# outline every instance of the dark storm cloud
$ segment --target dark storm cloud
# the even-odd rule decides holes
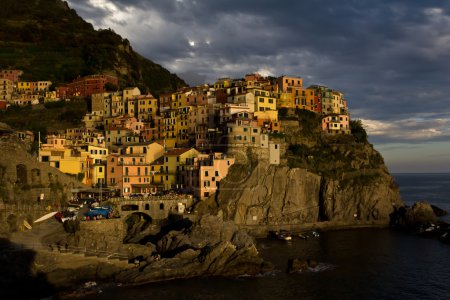
[[[156,1],[138,0],[73,0],[69,3],[83,16],[99,27],[110,27],[131,40],[136,50],[174,72],[185,75],[187,81],[197,84],[205,80],[209,82],[220,76],[242,77],[245,73],[259,71],[274,75],[295,74],[302,76],[306,84],[324,84],[344,92],[348,100],[353,117],[365,119],[381,127],[383,123],[396,124],[405,134],[395,134],[391,131],[373,135],[380,142],[405,137],[413,142],[424,140],[439,140],[449,137],[440,123],[433,122],[438,113],[450,115],[448,96],[450,92],[450,5],[448,1],[429,0],[425,1],[395,0],[372,1],[366,0],[340,0],[281,1],[269,0],[248,1],[228,0],[160,0]],[[438,130],[444,133],[432,136]],[[418,127],[408,125],[414,122]]]

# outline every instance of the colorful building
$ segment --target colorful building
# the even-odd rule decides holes
[[[111,84],[117,86],[118,84],[118,78],[114,76],[106,75],[87,75],[89,76],[80,77],[74,80],[70,83],[66,84],[56,88],[57,93],[59,98],[64,99],[74,97],[89,97],[93,94],[102,93],[106,91],[105,84]]]
[[[327,134],[335,135],[336,134],[349,134],[351,133],[350,128],[350,117],[347,115],[342,115],[336,114],[338,115],[331,115],[325,116],[322,120],[322,130]]]

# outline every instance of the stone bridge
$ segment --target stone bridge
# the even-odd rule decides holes
[[[179,214],[183,214],[185,209],[191,207],[195,201],[191,195],[166,195],[164,196],[155,196],[135,198],[110,198],[109,201],[116,205],[122,219],[126,219],[129,215],[134,214],[147,215],[152,221],[159,221],[167,219],[171,213]]]

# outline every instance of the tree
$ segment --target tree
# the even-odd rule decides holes
[[[350,123],[350,127],[352,134],[355,138],[357,142],[364,143],[368,143],[368,138],[366,130],[364,128],[363,124],[361,120],[351,120]]]
[[[114,92],[118,91],[118,86],[112,83],[108,82],[106,83],[105,83],[104,87],[107,92]]]

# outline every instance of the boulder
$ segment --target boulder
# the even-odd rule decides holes
[[[430,204],[426,202],[417,202],[409,209],[407,209],[405,216],[405,222],[407,226],[414,226],[422,224],[434,223],[438,220]]]
[[[407,207],[403,206],[396,209],[394,213],[391,214],[391,226],[415,230],[419,227],[437,222],[437,218],[430,204],[424,201],[415,203],[412,207]]]
[[[309,259],[305,260],[298,258],[288,259],[287,272],[290,274],[298,272],[303,272],[307,271],[311,268],[316,268],[318,265],[318,261]]]

